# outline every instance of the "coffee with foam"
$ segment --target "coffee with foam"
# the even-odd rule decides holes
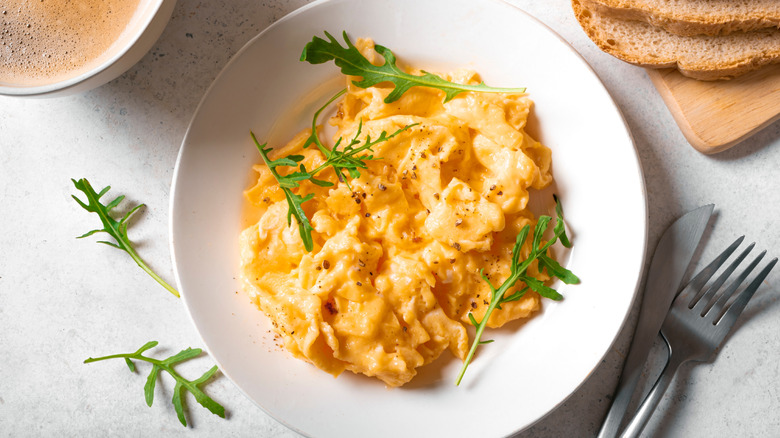
[[[0,11],[0,83],[27,86],[48,84],[79,75],[106,59],[107,51],[126,29],[138,7],[139,0],[6,0]]]

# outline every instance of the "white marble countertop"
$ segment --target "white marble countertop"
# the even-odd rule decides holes
[[[307,1],[218,0],[210,2],[180,1],[161,39],[144,58],[121,77],[97,89],[77,96],[48,99],[0,98],[0,314],[0,436],[239,436],[294,437],[299,436],[266,415],[223,376],[208,384],[207,392],[227,409],[227,419],[220,419],[191,401],[187,410],[190,428],[181,427],[170,403],[172,383],[166,378],[151,409],[143,402],[144,371],[132,375],[120,361],[82,364],[86,357],[134,350],[150,340],[160,340],[157,356],[202,344],[181,302],[161,289],[126,256],[109,247],[74,238],[96,226],[96,218],[80,209],[69,196],[75,192],[69,178],[87,177],[97,186],[111,184],[115,193],[127,193],[129,201],[147,204],[130,232],[144,258],[166,279],[173,281],[168,242],[168,205],[174,164],[186,127],[203,93],[232,55],[257,33]],[[689,146],[643,70],[621,62],[599,51],[586,37],[575,20],[567,0],[511,0],[555,30],[589,61],[619,105],[633,134],[647,183],[650,253],[664,230],[680,214],[706,203],[715,203],[717,211],[700,253],[705,260],[741,233],[775,256],[780,255],[780,177],[780,123],[774,123],[740,145],[718,155],[704,156]],[[780,430],[780,308],[777,304],[779,275],[776,271],[757,293],[735,331],[712,364],[683,367],[646,429],[645,436],[772,436]],[[634,328],[639,300],[613,348],[588,380],[562,405],[518,437],[594,437],[609,405]],[[189,365],[195,374],[212,366],[206,355]],[[656,346],[653,364],[664,356]],[[620,215],[618,199],[613,217]]]

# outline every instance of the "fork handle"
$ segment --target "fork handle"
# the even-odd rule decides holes
[[[669,360],[652,388],[631,420],[621,435],[621,438],[635,438],[639,436],[652,415],[674,377],[679,366],[688,359],[683,355],[677,354],[672,354],[672,349],[665,337],[664,340],[669,348]]]

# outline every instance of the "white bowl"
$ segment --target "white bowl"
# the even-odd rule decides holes
[[[62,96],[90,90],[106,83],[125,72],[143,57],[157,40],[170,19],[176,0],[140,0],[138,9],[131,19],[126,31],[111,45],[103,57],[103,61],[96,64],[88,70],[69,77],[65,77],[54,82],[41,85],[25,85],[0,82],[0,95],[44,97]]]
[[[640,165],[630,135],[617,106],[589,66],[565,41],[537,20],[501,0],[328,0],[312,3],[277,21],[240,50],[215,80],[196,111],[182,143],[171,190],[171,247],[179,291],[205,346],[223,373],[270,415],[305,436],[321,438],[504,437],[522,431],[567,399],[589,376],[610,349],[630,311],[641,274],[646,242],[646,204]],[[408,385],[388,391],[381,382],[347,372],[336,378],[278,348],[269,321],[240,290],[238,237],[242,223],[242,193],[250,183],[252,165],[262,160],[250,137],[250,130],[270,146],[282,144],[311,123],[312,111],[345,85],[334,64],[312,65],[298,61],[304,45],[327,30],[340,39],[342,29],[353,37],[369,37],[392,50],[402,63],[432,71],[450,71],[460,67],[476,69],[487,84],[495,86],[524,86],[535,103],[529,130],[552,149],[556,193],[560,194],[574,245],[565,265],[582,279],[581,284],[556,286],[565,298],[561,302],[544,301],[542,311],[526,323],[517,322],[487,335],[496,342],[483,346],[460,387],[454,385],[461,363],[448,353],[424,368]]]

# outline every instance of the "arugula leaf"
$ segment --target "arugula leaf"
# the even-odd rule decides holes
[[[303,164],[298,164],[305,158],[300,155],[289,155],[272,161],[268,155],[273,149],[266,147],[266,143],[260,144],[254,133],[250,131],[250,135],[261,155],[264,162],[282,189],[288,204],[287,222],[289,227],[293,216],[296,220],[301,238],[307,251],[313,251],[313,239],[311,234],[313,228],[302,206],[303,203],[313,198],[314,194],[309,194],[302,196],[291,189],[300,187],[300,181],[309,181],[316,185],[324,187],[333,186],[331,182],[314,178],[314,175],[327,168],[332,168],[336,174],[339,181],[345,182],[346,186],[351,190],[345,170],[352,179],[360,177],[360,169],[367,169],[366,161],[379,159],[370,154],[360,154],[366,151],[373,153],[372,147],[388,140],[415,125],[411,124],[397,130],[391,134],[382,131],[377,139],[373,140],[368,135],[364,141],[358,140],[362,130],[362,121],[360,122],[356,133],[346,146],[339,149],[342,139],[338,139],[335,145],[330,149],[323,145],[317,134],[317,120],[322,111],[347,90],[342,90],[330,99],[321,107],[315,113],[312,124],[312,132],[303,147],[307,148],[313,143],[326,158],[325,162],[316,168],[308,171]],[[297,171],[282,176],[276,169],[281,166],[298,167]]]
[[[144,352],[158,345],[158,341],[150,341],[133,353],[126,353],[86,359],[83,363],[90,363],[109,359],[124,358],[131,372],[135,372],[135,364],[131,359],[143,361],[152,364],[152,368],[144,386],[145,401],[150,408],[153,402],[155,386],[161,371],[165,371],[175,379],[176,383],[174,388],[172,401],[178,418],[183,425],[187,426],[182,399],[183,392],[188,391],[193,395],[198,403],[216,415],[225,418],[225,408],[201,391],[200,386],[208,380],[218,371],[218,367],[214,366],[197,379],[190,381],[181,376],[172,366],[200,355],[202,350],[198,348],[194,349],[188,348],[164,360],[160,360],[144,356]]]
[[[313,174],[306,172],[294,173],[290,175],[283,176],[278,173],[276,169],[279,166],[294,166],[298,163],[288,157],[275,160],[271,160],[267,155],[273,148],[265,148],[266,144],[260,144],[253,132],[250,131],[250,135],[259,151],[266,165],[279,184],[286,198],[288,205],[288,213],[287,217],[288,227],[291,223],[291,218],[294,216],[297,222],[300,235],[307,251],[313,250],[313,240],[311,234],[313,228],[302,207],[303,203],[313,198],[314,194],[309,194],[303,197],[293,192],[292,188],[299,187],[299,181],[310,179]]]
[[[519,257],[522,246],[530,231],[530,226],[526,225],[518,234],[512,252],[512,260],[510,276],[496,289],[481,269],[480,274],[487,283],[491,291],[491,299],[483,318],[479,322],[470,312],[468,316],[470,321],[476,328],[476,335],[456,381],[456,385],[459,385],[479,345],[486,343],[481,338],[490,316],[495,309],[501,309],[501,304],[518,300],[530,289],[540,294],[540,296],[554,300],[559,300],[563,298],[561,294],[537,279],[526,274],[528,268],[534,260],[538,261],[539,270],[545,269],[550,276],[558,278],[567,284],[574,284],[580,282],[579,278],[570,271],[559,264],[547,255],[547,250],[558,240],[567,247],[572,246],[566,235],[562,209],[558,198],[554,197],[556,204],[556,213],[557,217],[552,238],[542,245],[542,240],[552,218],[544,215],[539,217],[532,238],[532,247],[528,258],[520,262]],[[522,281],[526,286],[509,294],[510,291],[518,281]]]
[[[363,79],[352,83],[359,87],[366,88],[384,82],[391,82],[394,86],[393,91],[385,98],[384,103],[390,103],[396,101],[407,91],[414,86],[421,86],[439,89],[445,92],[445,103],[460,93],[465,91],[484,92],[517,93],[524,93],[526,88],[496,88],[487,86],[483,82],[477,85],[465,85],[447,81],[436,75],[423,71],[423,75],[419,76],[403,72],[396,64],[396,59],[392,51],[380,45],[375,45],[375,50],[386,60],[382,66],[376,66],[370,63],[352,43],[344,30],[343,37],[346,44],[346,48],[342,46],[334,37],[327,32],[325,34],[329,41],[316,37],[304,47],[300,60],[315,64],[320,64],[333,60],[345,75],[359,76]]]
[[[123,194],[117,197],[107,204],[101,204],[100,199],[110,190],[110,186],[104,187],[99,193],[94,190],[86,178],[77,180],[71,179],[75,187],[86,195],[87,203],[72,195],[73,199],[83,208],[98,215],[103,225],[103,229],[94,229],[78,237],[83,238],[99,233],[105,232],[114,238],[115,242],[105,241],[97,241],[102,243],[127,252],[138,265],[162,286],[176,297],[180,296],[177,290],[172,287],[152,270],[140,257],[135,250],[127,234],[128,222],[131,216],[145,204],[140,204],[134,207],[119,220],[114,219],[111,213],[124,199]]]
[[[385,141],[418,124],[414,123],[397,130],[389,135],[384,131],[380,132],[380,137],[372,142],[369,135],[361,146],[355,147],[361,143],[359,137],[362,131],[362,120],[360,120],[357,131],[348,145],[341,150],[337,150],[343,139],[339,138],[332,149],[328,149],[321,141],[318,135],[317,122],[321,113],[338,98],[346,93],[347,89],[342,89],[328,100],[325,104],[318,109],[313,116],[310,135],[304,144],[303,148],[308,148],[313,143],[326,158],[326,162],[310,172],[313,175],[328,167],[332,167],[339,180],[345,182],[350,190],[352,190],[343,171],[346,169],[352,179],[360,177],[360,169],[367,169],[366,161],[381,159],[368,154],[359,156],[356,154],[366,151],[373,152],[372,146]],[[318,185],[326,187],[334,185],[327,181],[317,180],[312,177],[310,181]]]

